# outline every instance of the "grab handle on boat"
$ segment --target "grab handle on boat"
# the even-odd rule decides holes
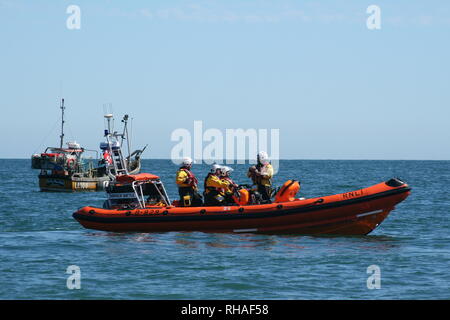
[[[317,200],[313,203],[315,204],[319,204],[324,202],[324,200],[325,199],[321,198]]]

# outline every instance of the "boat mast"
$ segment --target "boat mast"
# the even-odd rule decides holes
[[[125,114],[122,121],[124,124],[124,126],[122,138],[122,144],[124,139],[128,140],[127,141],[128,157],[129,162],[131,159],[131,142],[128,134],[128,130],[127,126],[129,117],[128,114]]]
[[[107,147],[113,161],[112,166],[114,169],[114,174],[112,175],[110,174],[110,170],[108,170],[108,175],[115,179],[115,176],[123,174],[128,174],[128,170],[126,164],[126,162],[123,157],[121,147],[123,143],[120,143],[118,138],[121,137],[123,142],[123,134],[119,134],[116,132],[111,132],[113,127],[114,123],[113,124],[114,119],[112,114],[107,114],[104,116],[107,121],[107,125],[108,129],[105,130],[105,136],[107,140]]]
[[[64,117],[64,112],[65,108],[64,103],[64,98],[62,98],[61,105],[60,107],[62,112],[61,130],[60,141],[60,148],[64,147],[63,146],[64,134],[64,122],[65,124]]]

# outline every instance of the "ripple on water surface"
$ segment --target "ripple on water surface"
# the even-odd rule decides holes
[[[448,275],[450,240],[449,232],[450,222],[445,218],[450,206],[450,193],[448,187],[450,181],[449,162],[443,161],[282,161],[275,183],[279,185],[290,177],[302,180],[302,197],[316,196],[348,191],[368,186],[398,175],[413,187],[412,195],[404,202],[369,236],[344,237],[283,236],[248,234],[217,234],[173,232],[152,234],[140,233],[107,233],[83,229],[70,215],[78,208],[86,204],[100,206],[104,198],[103,193],[44,193],[38,191],[36,173],[29,169],[29,160],[0,160],[0,178],[3,183],[0,192],[0,200],[3,205],[0,217],[0,298],[5,299],[344,299],[449,299],[450,279]],[[144,160],[144,171],[158,172],[167,185],[170,196],[175,199],[177,192],[172,183],[175,167],[168,160]],[[66,285],[68,265],[78,265],[81,270],[81,290],[68,290]],[[381,290],[367,289],[367,268],[371,265],[378,265],[381,271]],[[245,165],[234,166],[236,181],[245,182]],[[201,180],[208,170],[207,166],[194,167]]]

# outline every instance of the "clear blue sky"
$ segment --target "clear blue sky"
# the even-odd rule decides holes
[[[280,128],[280,156],[289,159],[450,159],[450,1],[409,1],[354,0],[326,1],[80,1],[36,1],[0,0],[0,107],[1,113],[0,158],[26,158],[49,145],[58,145],[58,128],[45,140],[59,116],[58,101],[61,95],[67,100],[67,138],[74,138],[86,147],[97,149],[102,137],[104,103],[112,103],[116,117],[128,112],[133,118],[134,146],[148,145],[147,158],[168,158],[175,143],[170,141],[170,133],[177,128],[193,129],[193,120],[203,120],[204,128]],[[72,3],[81,7],[81,30],[66,29],[67,7]],[[381,30],[368,30],[366,9],[371,3],[381,7]]]

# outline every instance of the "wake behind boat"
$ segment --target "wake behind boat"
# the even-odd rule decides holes
[[[263,204],[244,204],[241,199],[236,199],[239,205],[210,207],[180,207],[178,201],[171,202],[159,177],[151,174],[118,176],[116,181],[107,186],[108,199],[103,208],[87,206],[76,211],[72,216],[85,228],[98,230],[120,232],[128,231],[145,232],[188,231],[219,232],[244,232],[278,234],[327,234],[350,235],[366,235],[375,229],[397,205],[408,197],[411,189],[408,185],[399,179],[394,179],[355,191],[309,199],[295,198],[300,186],[294,181],[289,181],[276,193],[273,203]]]

